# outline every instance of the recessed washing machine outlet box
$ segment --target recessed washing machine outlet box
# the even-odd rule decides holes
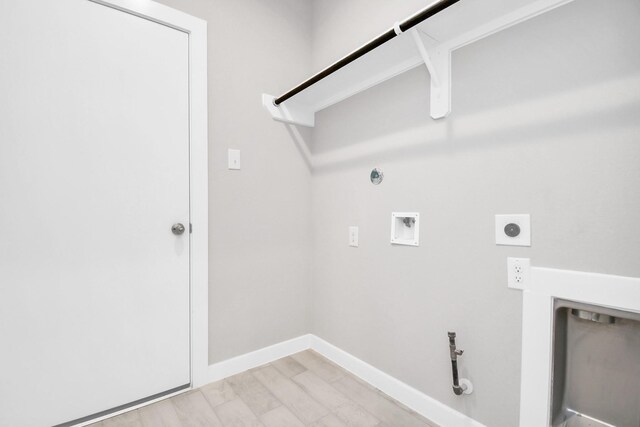
[[[495,215],[495,226],[496,244],[499,245],[522,246],[531,246],[531,239],[530,214],[511,214],[509,215]]]
[[[391,219],[391,244],[402,245],[419,246],[419,213],[411,212],[393,212]]]

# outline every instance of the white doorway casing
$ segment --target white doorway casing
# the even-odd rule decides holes
[[[606,307],[631,312],[640,313],[640,278],[636,278],[535,267],[531,269],[532,279],[524,288],[515,288],[523,290],[522,351],[520,423],[520,427],[537,427],[550,425],[550,417],[552,374],[553,307],[555,298]]]

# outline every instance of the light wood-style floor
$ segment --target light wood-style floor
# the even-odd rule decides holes
[[[91,427],[411,427],[434,427],[435,425],[311,350],[308,350],[203,387],[92,425]]]

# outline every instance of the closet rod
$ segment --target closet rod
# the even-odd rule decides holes
[[[414,15],[405,20],[346,56],[295,87],[274,100],[274,104],[278,105],[316,83],[340,69],[390,40],[394,38],[399,34],[408,30],[443,10],[456,3],[461,0],[442,0],[433,3]]]

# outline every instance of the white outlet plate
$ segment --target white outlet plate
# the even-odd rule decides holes
[[[530,214],[514,214],[512,215],[495,215],[495,224],[496,244],[500,245],[519,246],[531,246],[531,239]],[[508,236],[505,232],[505,226],[511,223],[516,223],[520,228],[520,234],[515,237]]]
[[[359,228],[356,226],[350,226],[349,229],[349,246],[354,247],[358,247],[359,245]]]
[[[530,284],[531,276],[530,258],[507,258],[507,269],[508,287],[515,289],[524,289]]]

